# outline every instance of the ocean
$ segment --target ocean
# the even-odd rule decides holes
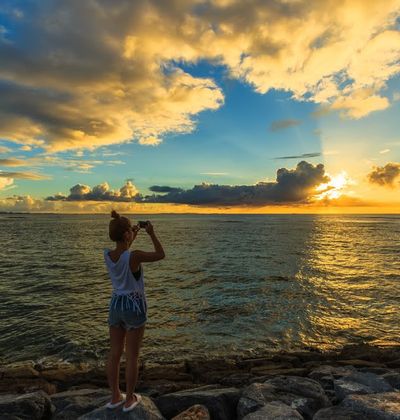
[[[400,343],[400,215],[140,215],[131,217],[134,222],[140,219],[151,220],[166,252],[166,258],[160,262],[144,264],[145,283],[148,306],[148,317],[141,355],[148,360],[171,362],[195,357],[256,356],[271,350],[292,350],[312,347],[324,350],[335,350],[346,344],[367,343],[383,346]],[[5,362],[54,359],[75,362],[81,361],[96,362],[104,359],[108,346],[107,316],[111,287],[103,259],[103,248],[114,245],[108,238],[109,215],[0,214],[0,358]],[[142,230],[131,249],[152,250],[152,243]]]

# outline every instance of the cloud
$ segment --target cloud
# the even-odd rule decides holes
[[[400,175],[400,163],[396,163],[389,162],[385,166],[379,167],[375,167],[368,175],[368,179],[370,183],[377,184],[381,186],[394,187],[395,185],[395,181]]]
[[[154,185],[149,188],[150,191],[160,193],[168,193],[179,192],[183,191],[183,189],[174,187],[166,186],[160,186]]]
[[[52,2],[47,0],[20,4],[19,13],[13,13],[13,0],[3,0],[2,14],[6,14],[0,36],[0,137],[27,146],[44,148],[48,152],[99,147],[133,140],[154,145],[168,133],[187,133],[196,129],[196,115],[205,110],[217,110],[224,102],[223,92],[212,78],[193,75],[179,67],[180,63],[196,64],[203,60],[226,67],[227,76],[247,82],[256,92],[263,94],[273,89],[291,92],[293,99],[313,101],[342,112],[346,118],[360,118],[374,111],[387,108],[389,101],[384,95],[387,81],[400,72],[400,34],[395,25],[400,6],[398,0],[374,1],[342,0],[323,2],[319,0],[275,1],[255,0],[195,0],[168,2],[157,0],[130,2],[125,0]]]
[[[23,166],[27,166],[27,162],[21,159],[11,158],[6,158],[4,159],[0,159],[0,166],[7,166],[14,167]]]
[[[50,196],[45,199],[47,201],[99,201],[122,202],[133,202],[137,200],[139,192],[133,183],[129,180],[118,190],[112,190],[107,182],[94,186],[93,189],[89,186],[84,184],[77,184],[70,188],[70,194],[66,196],[60,193]]]
[[[292,203],[308,203],[317,192],[316,188],[322,183],[326,183],[331,179],[325,173],[324,164],[313,165],[305,161],[300,161],[294,169],[281,168],[277,171],[276,182],[259,182],[254,185],[223,185],[203,183],[187,190],[175,187],[154,185],[148,189],[156,194],[143,196],[134,185],[131,180],[127,180],[124,186],[115,191],[110,188],[107,181],[92,188],[84,184],[77,184],[70,188],[69,196],[60,193],[47,197],[46,201],[95,201],[128,202],[144,204],[156,204],[160,203],[193,205],[202,206],[256,206]]]
[[[0,153],[4,154],[7,153],[11,152],[13,150],[8,147],[1,145],[0,146]]]
[[[382,149],[384,150],[380,150],[379,153],[381,154],[385,154],[391,151],[389,150],[391,149]]]
[[[4,190],[5,188],[10,187],[13,183],[14,182],[13,178],[8,177],[4,176],[1,175],[1,172],[0,174],[0,190]]]
[[[278,131],[287,128],[299,125],[301,124],[301,120],[291,119],[284,119],[286,120],[281,120],[273,121],[270,126],[270,130],[273,131]]]
[[[203,183],[199,185],[195,185],[192,189],[176,191],[172,191],[164,195],[155,195],[143,197],[142,202],[153,203],[172,203],[205,206],[251,206],[274,205],[293,203],[306,203],[311,199],[315,192],[316,187],[322,183],[328,182],[329,178],[325,173],[324,167],[321,163],[315,166],[305,161],[301,161],[297,165],[295,169],[290,169],[282,168],[278,170],[275,182],[260,182],[254,185],[223,185]]]
[[[304,153],[306,154],[287,156],[277,157],[273,158],[276,160],[295,159],[307,158],[318,157],[322,155],[321,153],[317,152],[313,153]]]
[[[36,180],[47,180],[52,178],[49,176],[37,173],[31,172],[11,172],[1,171],[0,169],[0,178],[9,178],[7,177],[19,179]]]

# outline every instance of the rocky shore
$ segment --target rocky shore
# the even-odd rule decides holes
[[[108,410],[103,407],[110,398],[103,366],[86,364],[20,362],[0,366],[0,418],[14,420],[25,419],[149,419],[199,420],[211,419],[267,420],[272,419],[354,420],[377,419],[400,420],[400,346],[385,348],[360,345],[345,347],[339,352],[322,352],[315,350],[270,353],[261,357],[249,359],[237,358],[213,360],[188,360],[173,364],[151,364],[142,360],[137,390],[142,396],[143,400],[132,412],[124,414],[121,409]]]

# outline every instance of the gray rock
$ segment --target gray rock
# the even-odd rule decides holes
[[[298,377],[278,377],[267,380],[265,383],[254,383],[243,390],[242,394],[237,407],[237,415],[238,419],[242,419],[250,413],[257,411],[265,405],[271,402],[278,401],[285,404],[293,409],[296,409],[300,414],[306,418],[311,419],[314,413],[323,407],[330,406],[330,402],[324,391],[319,383],[311,379]]]
[[[341,401],[349,395],[356,394],[370,394],[374,393],[373,389],[372,389],[366,385],[356,382],[351,382],[353,381],[339,379],[334,381],[334,388],[336,396],[338,401]]]
[[[122,406],[115,409],[108,409],[103,406],[96,409],[79,417],[78,416],[78,420],[117,420],[121,419],[128,420],[165,420],[155,404],[149,397],[142,395],[142,401],[131,411],[127,413],[123,413]]]
[[[283,403],[278,401],[268,403],[258,410],[247,415],[242,420],[300,420],[304,418],[294,409]]]
[[[108,402],[110,398],[110,391],[107,389],[81,389],[77,390],[73,390],[51,395],[51,403],[56,407],[55,417],[56,419],[73,420],[84,414],[102,406]]]
[[[227,420],[235,417],[236,406],[239,400],[240,391],[235,388],[215,388],[203,387],[162,395],[155,400],[157,406],[163,415],[167,418],[173,417],[195,404],[200,404],[205,405],[208,409],[212,418],[223,420]]]
[[[244,389],[238,403],[237,408],[237,418],[241,419],[250,413],[254,412],[263,407],[267,402],[272,401],[279,399],[279,395],[275,396],[273,393],[275,389],[273,386],[260,383],[253,383]],[[272,395],[272,398],[269,396]]]
[[[368,372],[373,373],[379,375],[383,375],[383,374],[392,372],[391,370],[387,368],[375,367],[363,367],[358,370],[361,372]]]
[[[0,395],[0,411],[2,419],[30,419],[28,420],[45,419],[50,418],[52,414],[52,408],[49,396],[42,391],[38,391],[33,393],[19,395],[17,394],[12,394]]]
[[[342,378],[343,380],[360,383],[367,386],[372,389],[373,392],[390,392],[394,390],[392,386],[384,379],[378,375],[370,372],[357,372]]]
[[[291,376],[280,376],[266,381],[265,384],[269,384],[274,386],[277,389],[281,391],[295,394],[304,397],[310,398],[315,400],[322,406],[320,408],[330,406],[329,400],[326,396],[323,389],[320,384],[316,381],[312,379],[308,378]]]
[[[341,402],[342,407],[347,407],[354,411],[361,413],[367,418],[369,417],[373,419],[392,420],[400,420],[400,392],[391,392],[387,393],[381,393],[366,395],[351,395]]]
[[[317,381],[320,382],[320,379],[325,377],[330,376],[337,379],[350,374],[357,372],[357,370],[352,366],[338,366],[322,365],[317,368],[312,370],[308,375],[308,377]]]
[[[325,408],[320,410],[314,415],[313,420],[369,420],[373,419],[365,416],[365,415],[345,407],[339,406],[332,406],[334,407]]]
[[[393,387],[397,389],[400,389],[400,373],[398,372],[392,372],[385,374],[382,376],[386,382],[387,382]]]

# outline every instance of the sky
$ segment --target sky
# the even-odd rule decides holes
[[[399,213],[400,207],[400,0],[201,0],[141,1],[119,0],[32,0],[16,1],[2,0],[0,9],[0,211],[108,213],[111,208],[130,213],[186,212],[205,213]]]

